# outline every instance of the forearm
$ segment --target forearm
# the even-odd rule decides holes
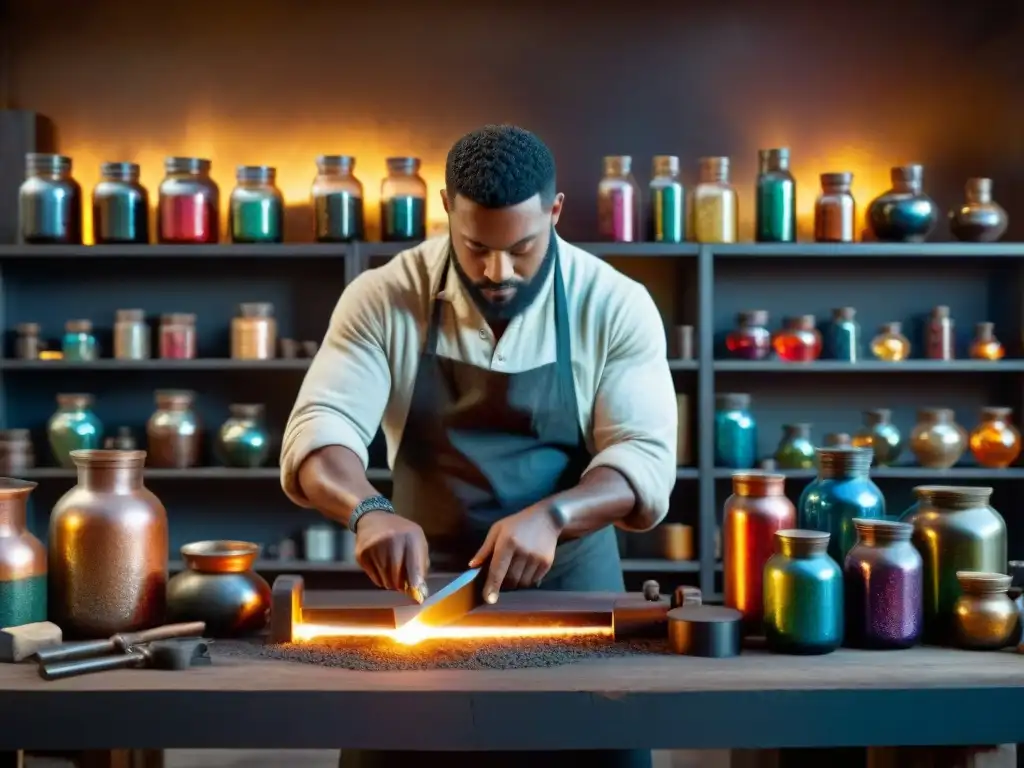
[[[361,460],[352,450],[339,445],[330,445],[313,452],[304,460],[299,469],[298,478],[302,491],[314,507],[327,517],[343,525],[347,525],[350,514],[361,501],[380,494],[368,480]]]
[[[624,476],[614,469],[607,467],[597,467],[587,473],[575,487],[550,497],[547,503],[558,511],[562,539],[574,539],[629,518],[636,508],[636,496],[631,486]]]

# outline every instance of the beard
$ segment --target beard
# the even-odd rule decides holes
[[[553,233],[543,261],[535,274],[528,280],[515,279],[499,283],[494,283],[487,279],[474,283],[463,270],[456,256],[452,253],[451,261],[464,287],[487,322],[505,322],[519,315],[537,299],[556,260],[557,248],[555,237]],[[515,292],[510,299],[503,301],[493,301],[486,296],[484,291],[499,291],[513,288]]]

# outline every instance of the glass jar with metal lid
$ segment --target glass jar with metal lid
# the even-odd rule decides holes
[[[200,244],[217,243],[219,236],[219,189],[210,176],[211,161],[206,159],[182,157],[170,157],[165,160],[165,179],[160,183],[157,221],[159,242],[170,244]]]
[[[383,181],[381,187],[381,229],[383,241],[420,241],[426,238],[426,205],[427,185],[419,174],[421,163],[420,159],[412,157],[396,157],[386,159],[388,174]]]
[[[269,166],[238,166],[236,173],[237,186],[232,191],[229,202],[229,227],[232,243],[279,243],[283,241],[284,202],[282,194],[276,186],[276,169]]]
[[[318,174],[314,180],[311,191],[315,216],[315,231],[317,242],[344,242],[364,239],[364,204],[363,185],[353,174],[355,158],[341,155],[322,155],[316,159]]]
[[[93,331],[93,325],[90,320],[82,319],[68,320],[65,325],[65,332],[62,339],[62,350],[64,359],[71,361],[95,361],[99,356],[98,344]]]
[[[95,244],[149,243],[149,208],[147,191],[139,182],[140,169],[138,164],[125,162],[108,162],[101,165],[101,181],[93,188],[93,236]]]
[[[40,153],[26,153],[26,177],[19,190],[19,235],[22,242],[37,244],[80,244],[82,240],[82,205],[80,185],[72,178],[72,159],[63,155]]]
[[[232,359],[255,360],[267,360],[276,357],[277,341],[277,324],[273,314],[273,304],[261,302],[252,302],[239,305],[239,315],[232,319],[231,328],[231,355]]]
[[[139,360],[149,359],[151,355],[150,330],[145,318],[145,312],[141,309],[121,309],[116,312],[114,328],[114,355],[115,359]]]

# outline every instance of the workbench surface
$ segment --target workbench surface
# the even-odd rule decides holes
[[[215,666],[182,672],[116,671],[53,682],[42,682],[31,665],[0,665],[0,748],[98,749],[107,748],[382,748],[429,749],[700,748],[811,746],[989,744],[1024,741],[1024,657],[1012,652],[982,653],[920,647],[909,651],[869,652],[843,650],[827,656],[796,657],[750,652],[730,660],[709,660],[674,656],[600,659],[551,668],[498,671],[357,672],[278,661],[218,660]]]

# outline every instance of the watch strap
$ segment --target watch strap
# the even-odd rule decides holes
[[[385,512],[391,514],[395,514],[395,510],[390,501],[385,497],[381,495],[376,495],[362,500],[353,510],[348,519],[347,526],[352,533],[356,533],[359,520],[366,514],[370,512],[379,511]]]

